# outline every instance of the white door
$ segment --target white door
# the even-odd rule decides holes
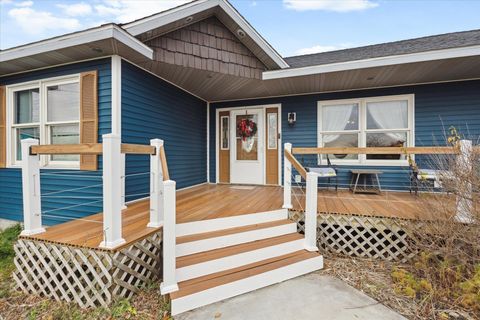
[[[264,184],[264,128],[263,109],[244,109],[242,110],[235,110],[231,112],[231,137],[232,145],[230,149],[230,183],[243,184]]]

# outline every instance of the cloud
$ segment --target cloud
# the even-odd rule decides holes
[[[18,7],[10,10],[8,14],[21,29],[26,33],[36,35],[42,34],[47,31],[64,30],[70,31],[81,28],[80,22],[76,19],[72,18],[55,17],[51,12],[43,11],[38,11],[29,7]]]
[[[103,16],[108,16],[114,21],[121,23],[129,22],[156,13],[190,2],[192,0],[165,0],[161,1],[141,0],[104,0],[103,4],[95,5],[96,14]]]
[[[23,1],[21,2],[13,4],[18,7],[30,7],[34,5],[33,1]]]
[[[283,0],[283,3],[286,8],[298,11],[319,10],[339,12],[358,11],[376,7],[378,6],[378,3],[373,2],[369,0]]]
[[[295,55],[302,55],[318,53],[345,49],[353,46],[349,44],[341,44],[339,45],[328,45],[324,46],[320,45],[316,45],[311,47],[303,48],[299,49],[295,51]]]
[[[58,4],[57,6],[62,9],[65,14],[69,16],[83,16],[88,15],[92,13],[92,7],[88,4],[84,2],[79,2],[81,3],[69,4],[70,5],[64,4]]]

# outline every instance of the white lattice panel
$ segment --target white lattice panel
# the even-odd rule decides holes
[[[317,220],[317,225],[318,245],[325,251],[352,256],[361,257],[375,258],[392,261],[406,261],[413,257],[415,253],[410,244],[412,240],[407,221],[389,218],[353,215],[331,214],[319,214]],[[304,232],[304,213],[301,211],[290,211],[290,218],[297,222],[298,230]]]
[[[14,275],[18,288],[25,292],[43,295],[58,300],[77,303],[80,307],[108,306],[115,297],[129,298],[142,286],[151,281],[155,281],[159,279],[161,268],[161,249],[162,233],[158,232],[152,235],[118,251],[107,251],[69,246],[25,239],[19,239],[14,247],[16,255],[14,261],[16,268]]]

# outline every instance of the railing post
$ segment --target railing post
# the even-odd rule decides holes
[[[163,237],[163,281],[160,287],[162,295],[170,293],[178,290],[178,287],[176,277],[176,235],[175,231],[176,225],[176,181],[168,180],[163,182],[164,187],[163,190],[163,210],[164,214]]]
[[[123,153],[120,154],[121,176],[121,209],[125,209],[127,208],[125,204],[126,202],[125,188],[126,180],[126,155]]]
[[[102,136],[103,140],[103,217],[104,241],[101,242],[100,247],[105,248],[114,248],[126,242],[122,237],[121,187],[121,165],[119,160],[121,155],[121,140],[119,136],[114,134],[106,134]]]
[[[306,195],[305,218],[305,249],[309,251],[318,251],[317,242],[317,208],[318,200],[317,196],[318,192],[318,177],[316,173],[311,172],[307,172],[306,183]]]
[[[22,180],[23,202],[24,228],[21,234],[27,236],[45,232],[45,230],[42,226],[41,205],[40,174],[39,163],[40,159],[39,155],[31,155],[29,147],[40,144],[37,139],[25,139],[21,141],[22,161]]]
[[[283,208],[286,209],[291,209],[293,208],[291,200],[292,194],[291,185],[292,169],[292,165],[288,159],[288,158],[284,156],[284,189],[283,187],[284,195],[284,199]],[[284,146],[284,152],[288,151],[291,152],[292,148],[292,144],[290,143],[285,143]]]
[[[456,210],[456,220],[463,223],[470,223],[474,222],[474,217],[472,216],[473,200],[472,182],[468,178],[458,177],[454,177],[457,183]],[[459,140],[460,148],[460,153],[457,157],[456,164],[458,172],[465,173],[469,176],[472,171],[472,162],[471,158],[473,150],[472,141],[468,140]]]
[[[156,228],[163,225],[163,200],[162,196],[163,190],[163,175],[160,156],[160,150],[163,145],[163,140],[157,139],[151,139],[150,142],[151,146],[155,147],[155,154],[150,156],[150,218],[149,222],[147,226]]]

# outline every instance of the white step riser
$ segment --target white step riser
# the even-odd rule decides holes
[[[206,305],[226,299],[248,292],[306,274],[323,268],[323,257],[319,256],[314,258],[302,261],[277,269],[270,271],[251,277],[216,287],[177,299],[171,301],[171,305],[172,315],[177,315],[184,312]]]
[[[297,228],[295,223],[290,223],[277,226],[243,232],[223,236],[212,238],[178,244],[176,246],[176,256],[179,257],[192,254],[240,244],[269,238],[283,235],[297,232]]]
[[[280,209],[266,212],[241,215],[223,218],[219,218],[192,222],[177,224],[176,231],[177,236],[182,236],[194,234],[201,232],[202,233],[250,225],[280,220],[288,218],[288,209]]]
[[[230,269],[272,258],[297,251],[302,250],[304,246],[304,239],[295,240],[267,247],[234,255],[193,265],[187,266],[182,268],[178,268],[176,272],[178,282],[187,280]]]

